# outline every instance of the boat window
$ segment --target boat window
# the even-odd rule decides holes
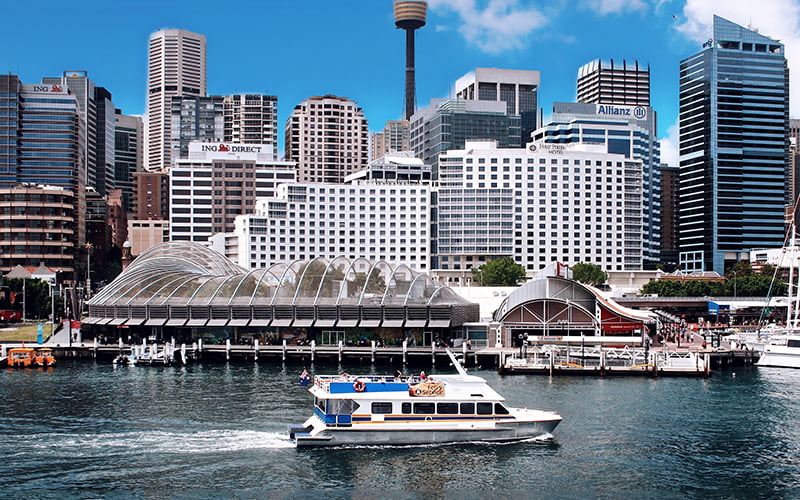
[[[412,406],[410,402],[403,402],[401,406],[401,410],[403,414],[410,414],[412,411]]]
[[[488,415],[493,413],[493,404],[491,403],[477,403],[477,414],[482,415]]]
[[[327,414],[350,415],[354,412],[358,405],[354,400],[342,400],[332,399],[328,401],[328,405]]]
[[[435,414],[435,404],[432,402],[418,402],[413,404],[414,414]]]
[[[497,414],[501,415],[505,415],[509,414],[509,412],[508,408],[504,405],[500,403],[495,403],[495,408],[494,413]]]
[[[800,340],[788,340],[787,342],[787,346],[790,347],[800,347]]]
[[[326,400],[322,399],[315,398],[315,406],[321,410],[323,412],[325,412],[325,404]]]
[[[393,407],[391,402],[373,402],[371,406],[371,410],[373,414],[385,414],[392,413]]]
[[[474,403],[470,402],[468,403],[460,403],[460,413],[466,415],[471,415],[475,413],[475,410]]]
[[[437,403],[437,414],[458,414],[458,403],[453,403],[447,402],[449,403]]]

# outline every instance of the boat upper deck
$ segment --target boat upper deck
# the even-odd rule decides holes
[[[382,399],[406,399],[410,397],[446,397],[446,399],[503,401],[505,399],[490,387],[483,378],[469,375],[437,375],[424,377],[418,376],[378,376],[372,375],[356,376],[344,374],[340,375],[318,375],[314,377],[314,383],[309,392],[319,398],[354,398],[375,399],[379,394]],[[437,391],[436,387],[441,387],[442,391]]]

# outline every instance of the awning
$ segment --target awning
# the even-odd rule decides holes
[[[205,326],[208,320],[206,319],[189,319],[186,324],[186,326]]]
[[[427,323],[427,320],[406,320],[405,323],[405,327],[412,328],[416,328],[425,327]]]
[[[318,319],[314,324],[315,327],[333,327],[336,323],[336,319]]]
[[[381,324],[381,320],[368,320],[362,319],[359,324],[359,326],[364,327],[377,327]]]
[[[229,323],[229,319],[225,318],[227,319],[212,319],[208,320],[206,325],[209,326],[225,326]]]
[[[141,325],[146,322],[146,318],[129,318],[125,323],[125,325],[130,326],[134,326]]]
[[[451,321],[449,319],[445,320],[430,320],[428,323],[428,327],[435,328],[445,328],[450,326]]]
[[[335,326],[340,327],[354,327],[359,324],[359,320],[354,320],[340,319],[336,322]]]
[[[273,319],[271,325],[271,326],[284,327],[289,326],[291,325],[293,320],[291,319]]]
[[[88,317],[82,320],[83,325],[84,324],[94,324],[101,320],[103,318],[90,317]]]
[[[292,326],[297,327],[310,327],[314,323],[314,319],[296,319],[292,322]]]
[[[102,324],[106,323],[110,325],[121,325],[125,323],[128,318],[113,318],[108,321],[106,321],[103,323],[99,323],[97,324]]]
[[[255,327],[266,327],[270,325],[271,321],[272,320],[266,319],[267,320],[261,319],[254,319],[249,322],[248,326]]]
[[[381,325],[383,327],[391,328],[395,328],[402,327],[404,323],[404,320],[384,320]]]
[[[233,319],[228,322],[228,326],[247,326],[250,321],[249,319]]]
[[[167,321],[167,318],[156,318],[152,319],[152,318],[143,323],[147,326],[160,326],[164,325]]]
[[[187,319],[181,319],[178,318],[174,319],[170,319],[166,322],[166,326],[183,326],[187,321]]]

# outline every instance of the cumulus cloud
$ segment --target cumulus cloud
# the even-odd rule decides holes
[[[644,10],[647,8],[647,4],[642,0],[586,0],[585,5],[592,10],[602,15],[605,15],[629,11]]]
[[[519,0],[488,0],[480,2],[476,0],[428,0],[430,10],[453,10],[458,16],[459,25],[457,29],[466,40],[475,45],[485,52],[495,54],[511,49],[518,49],[524,47],[526,38],[536,29],[546,24],[548,20],[546,16],[536,9],[532,7],[523,6]],[[447,29],[437,26],[437,30]]]
[[[706,0],[687,0],[683,10],[685,21],[677,26],[678,31],[693,40],[700,42],[708,39],[713,23],[713,15],[715,14],[742,26],[749,27],[768,37],[779,40],[785,45],[785,52],[790,68],[790,113],[792,117],[800,116],[800,53],[800,0],[760,0],[756,5],[750,0],[727,0],[723,2],[710,2]]]
[[[665,163],[673,167],[679,167],[679,126],[677,122],[667,129],[667,136],[660,139],[660,159],[662,163]]]

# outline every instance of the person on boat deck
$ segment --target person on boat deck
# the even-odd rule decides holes
[[[394,377],[399,379],[400,378],[402,377],[402,372],[398,370],[396,370],[394,374]]]
[[[420,376],[421,379],[425,379],[427,377],[424,371],[425,370],[421,371],[419,376]]]

